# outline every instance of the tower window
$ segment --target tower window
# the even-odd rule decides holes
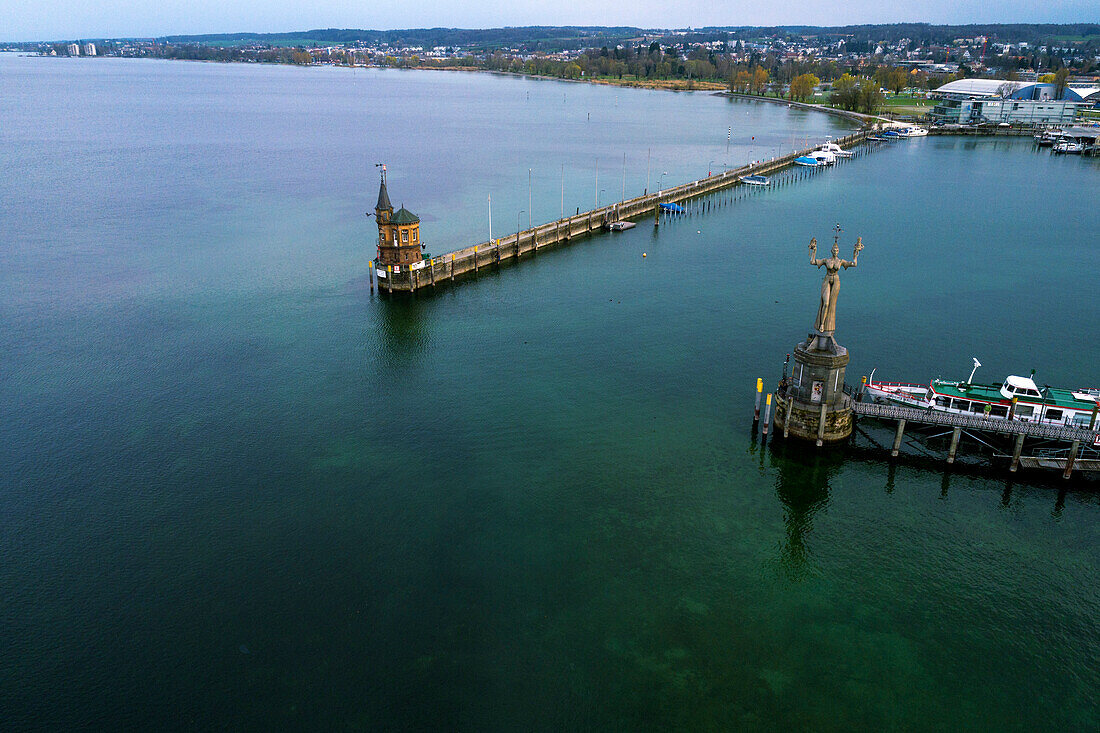
[[[404,242],[408,242],[409,240],[409,234],[407,230],[402,232],[402,241]]]

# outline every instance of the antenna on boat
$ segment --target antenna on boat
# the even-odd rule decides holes
[[[973,364],[973,368],[967,381],[967,385],[968,384],[972,383],[972,379],[978,368],[982,366],[979,360],[973,357],[972,358]]]

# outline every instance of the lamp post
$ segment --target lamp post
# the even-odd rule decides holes
[[[517,213],[517,236],[520,231],[520,215],[526,211],[521,209]]]
[[[529,214],[529,229],[532,225],[532,208],[533,208],[531,204],[532,200],[531,177],[532,170],[530,167],[528,171],[529,175],[529,206],[527,211]]]

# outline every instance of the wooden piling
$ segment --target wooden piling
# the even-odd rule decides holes
[[[771,412],[772,394],[768,393],[766,397],[765,405],[764,420],[762,426],[762,432],[764,436],[767,436],[769,429],[769,425],[771,418]]]
[[[763,387],[763,381],[761,377],[757,379],[756,391],[754,415],[753,422],[756,423],[760,417],[760,409]]]
[[[387,293],[392,295],[393,285],[393,265],[387,265],[387,275],[386,279],[387,283]]]
[[[1017,436],[1015,443],[1009,471],[1015,473],[1018,469],[1020,457],[1021,456],[1025,437],[1023,433],[1022,433]]]
[[[953,429],[951,443],[949,449],[947,463],[952,465],[954,462],[961,435],[962,427],[956,427]]]
[[[369,284],[370,292],[373,293],[374,291],[374,279],[375,275],[374,268],[374,264],[373,260],[368,262],[369,268]]]
[[[891,457],[898,457],[900,447],[903,437],[904,431],[906,424],[906,419],[899,419],[894,441],[891,452]]]
[[[789,432],[789,427],[793,406],[793,397],[788,393],[786,399],[787,399],[786,410],[784,418],[783,438],[787,440]]]
[[[1076,457],[1080,446],[1080,441],[1076,440],[1072,442],[1068,456],[1065,469],[1063,475],[1063,479],[1070,479]]]

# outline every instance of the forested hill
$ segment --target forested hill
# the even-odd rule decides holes
[[[894,43],[906,38],[926,44],[944,44],[958,38],[986,37],[1004,42],[1083,41],[1100,41],[1100,21],[1068,24],[989,24],[939,25],[911,23],[838,26],[834,27],[802,26],[751,27],[747,26],[706,27],[682,30],[587,26],[534,26],[481,29],[433,28],[390,30],[326,29],[280,33],[239,33],[167,36],[156,40],[167,43],[227,46],[261,44],[277,46],[357,43],[431,47],[442,46],[469,48],[534,47],[546,51],[607,45],[638,37],[686,36],[686,40],[746,40],[781,37]]]

